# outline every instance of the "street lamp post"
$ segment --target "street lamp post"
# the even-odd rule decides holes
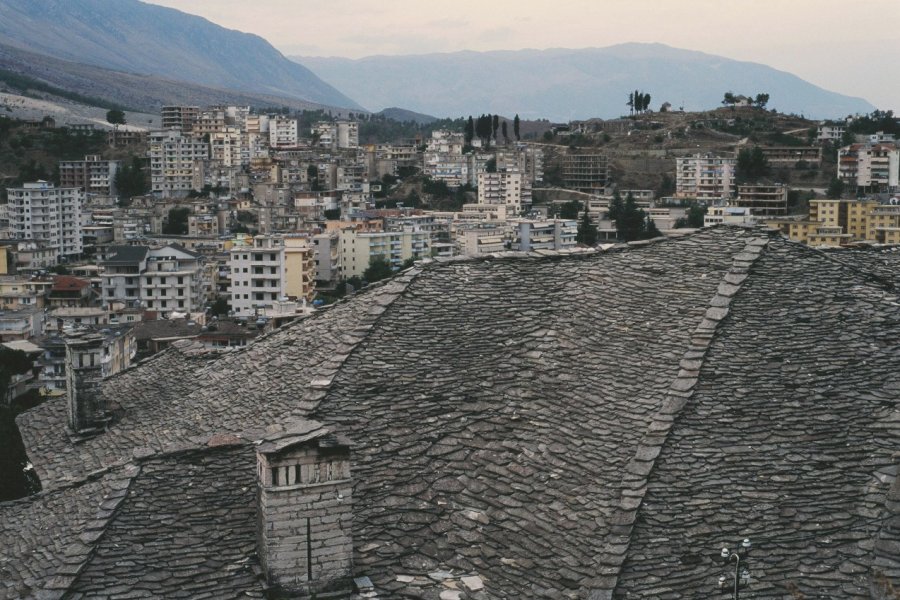
[[[722,548],[720,554],[726,568],[732,563],[734,564],[733,587],[733,600],[739,600],[740,586],[749,584],[750,580],[749,562],[749,555],[752,544],[749,538],[745,538],[741,543],[738,548],[731,550],[726,547]],[[728,581],[726,575],[721,575],[718,580],[719,589],[726,589]]]

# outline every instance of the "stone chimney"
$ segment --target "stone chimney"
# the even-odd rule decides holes
[[[312,421],[301,421],[282,432],[268,435],[257,448],[258,500],[258,552],[270,588],[275,594],[292,595],[310,595],[350,589],[352,569],[352,482],[350,472],[350,445],[347,440],[334,435],[322,424]]]
[[[65,335],[66,354],[65,365],[68,412],[68,424],[73,433],[80,435],[90,435],[101,432],[108,421],[104,405],[100,399],[99,390],[103,377],[104,355],[104,336],[85,331]]]

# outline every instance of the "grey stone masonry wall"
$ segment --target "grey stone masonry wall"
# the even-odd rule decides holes
[[[66,362],[65,360],[69,428],[75,433],[87,433],[102,427],[104,422],[103,404],[100,400],[100,385],[103,381],[102,368],[99,358],[102,353],[103,337],[86,335],[66,339]],[[93,364],[83,359],[93,357],[97,357]]]
[[[348,584],[352,569],[352,489],[349,448],[345,445],[329,443],[333,440],[319,438],[299,442],[269,453],[270,446],[261,446],[257,456],[259,515],[258,543],[260,559],[267,576],[269,587],[279,592],[308,594],[340,588]]]

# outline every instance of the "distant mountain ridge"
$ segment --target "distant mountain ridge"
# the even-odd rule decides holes
[[[133,0],[1,0],[0,5],[0,43],[64,60],[116,70],[182,81],[198,85],[276,96],[286,96],[324,105],[360,109],[358,104],[317,77],[306,68],[286,58],[261,37],[223,28],[202,18],[172,9]]]
[[[248,92],[220,89],[148,75],[121,72],[85,64],[76,63],[26,51],[0,43],[0,90],[16,87],[5,83],[2,71],[17,73],[69,92],[98,99],[130,109],[158,115],[161,107],[170,104],[194,105],[203,106],[221,104],[249,105],[259,107],[287,107],[298,110],[309,109],[326,109],[341,112],[331,107],[298,99]]]
[[[373,56],[354,60],[329,57],[290,57],[352,97],[362,98],[368,109],[375,111],[394,105],[444,118],[484,113],[517,114],[526,119],[548,118],[559,121],[592,117],[613,118],[629,112],[625,104],[629,92],[637,89],[651,94],[654,111],[664,102],[689,110],[705,110],[719,106],[725,92],[744,94],[770,93],[769,108],[821,119],[870,112],[874,107],[865,100],[831,92],[792,75],[761,64],[738,61],[713,55],[656,44],[629,43],[603,48],[474,52],[397,56]]]

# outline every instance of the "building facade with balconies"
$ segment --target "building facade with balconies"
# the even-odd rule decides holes
[[[25,183],[21,188],[7,188],[8,202],[7,207],[10,235],[15,239],[38,241],[54,249],[58,257],[75,257],[83,253],[83,226],[82,211],[85,195],[81,188],[57,187],[45,181]]]
[[[727,157],[719,157],[712,154],[699,154],[692,156],[676,158],[676,197],[684,198],[711,199],[729,198],[733,195],[736,159]]]

